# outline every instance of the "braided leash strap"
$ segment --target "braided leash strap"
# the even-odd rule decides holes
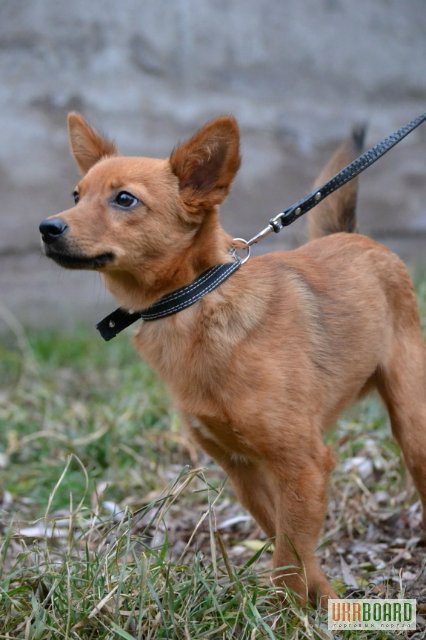
[[[273,230],[277,233],[285,226],[287,226],[314,207],[321,201],[365,170],[385,154],[405,137],[426,120],[426,112],[415,118],[410,122],[393,133],[369,149],[339,172],[320,188],[316,189],[300,200],[270,220],[270,224]]]

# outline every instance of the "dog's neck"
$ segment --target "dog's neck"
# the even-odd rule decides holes
[[[172,251],[152,261],[149,266],[142,265],[139,271],[128,272],[122,271],[111,271],[103,274],[105,285],[122,307],[128,310],[141,310],[148,307],[154,302],[168,293],[190,283],[199,275],[210,267],[232,261],[229,251],[233,240],[224,230],[220,224],[217,210],[212,210],[204,217],[202,222],[192,237],[189,245],[178,253]]]

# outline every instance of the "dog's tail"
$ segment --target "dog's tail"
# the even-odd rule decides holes
[[[310,240],[341,231],[352,232],[356,230],[357,179],[353,179],[328,197],[313,209],[308,218],[308,232]],[[358,125],[353,128],[350,136],[342,143],[316,179],[313,188],[319,187],[327,181],[353,160],[362,152],[366,129],[366,125]]]

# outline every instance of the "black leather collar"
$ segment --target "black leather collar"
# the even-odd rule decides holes
[[[208,269],[197,277],[193,282],[164,296],[145,310],[132,312],[119,308],[114,311],[97,324],[96,327],[104,340],[109,341],[120,332],[138,320],[150,321],[170,316],[190,306],[215,289],[240,267],[242,262],[236,255],[233,262],[217,265]]]

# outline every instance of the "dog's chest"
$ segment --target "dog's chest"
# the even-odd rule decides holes
[[[196,330],[190,332],[170,331],[168,327],[161,331],[153,331],[150,327],[143,326],[134,339],[135,347],[141,357],[149,363],[168,386],[180,409],[194,415],[207,415],[217,413],[217,406],[222,404],[221,398],[226,386],[225,381],[228,361],[231,349],[227,349],[226,339],[216,341]]]

